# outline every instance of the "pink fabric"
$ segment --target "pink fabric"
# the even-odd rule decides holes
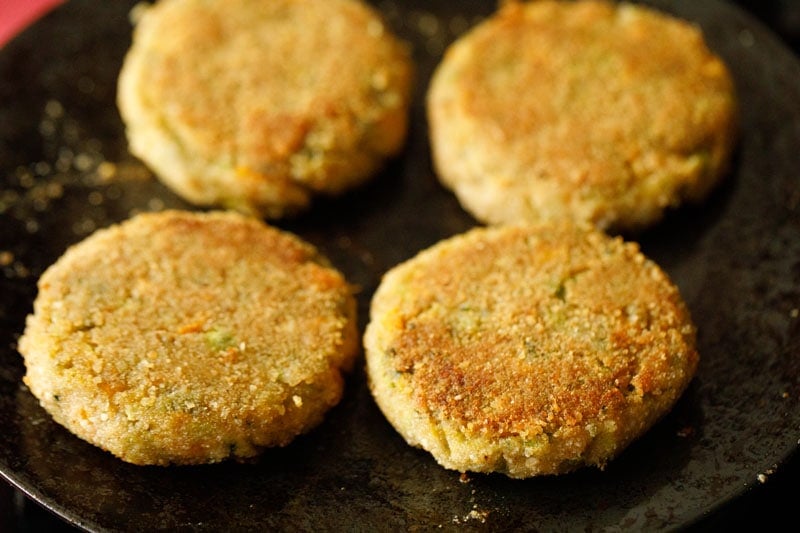
[[[57,5],[64,0],[0,0],[0,48],[4,45],[19,32],[38,18]]]

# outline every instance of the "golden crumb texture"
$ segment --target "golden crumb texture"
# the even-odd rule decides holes
[[[499,472],[514,478],[565,473],[586,465],[602,467],[670,410],[690,382],[698,365],[694,325],[678,290],[659,267],[641,253],[637,245],[592,228],[563,221],[478,228],[440,242],[387,272],[374,296],[364,344],[371,393],[388,420],[409,444],[426,449],[444,467],[460,471]]]
[[[351,370],[359,345],[352,288],[317,250],[297,237],[238,213],[165,211],[137,215],[120,224],[102,229],[67,250],[39,279],[37,297],[18,346],[26,367],[24,382],[54,419],[79,437],[133,464],[195,464],[253,457],[266,447],[283,446],[321,422],[325,413],[342,398],[345,371]]]
[[[638,231],[660,220],[666,211],[688,202],[702,202],[727,173],[737,137],[738,111],[734,82],[724,62],[707,47],[700,27],[645,6],[596,0],[544,0],[528,2],[506,1],[497,12],[452,43],[432,77],[426,100],[434,164],[442,183],[452,189],[466,210],[482,222],[494,224],[569,218],[614,231]]]
[[[339,194],[366,181],[402,149],[406,136],[413,69],[407,45],[396,38],[377,11],[359,0],[162,0],[138,12],[133,40],[120,73],[117,98],[132,153],[142,159],[167,186],[192,204],[223,206],[272,219],[309,209],[313,196]]]

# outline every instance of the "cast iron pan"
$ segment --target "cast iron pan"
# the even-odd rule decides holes
[[[412,529],[541,530],[667,529],[691,524],[770,476],[797,447],[800,430],[800,120],[800,63],[752,18],[726,3],[686,0],[652,2],[663,9],[701,24],[712,47],[730,64],[741,97],[742,135],[731,176],[702,206],[682,208],[636,239],[679,285],[699,328],[700,368],[694,381],[670,414],[604,469],[521,481],[498,475],[470,475],[465,479],[439,467],[427,453],[410,447],[392,430],[371,399],[361,366],[348,378],[346,395],[321,426],[282,449],[269,450],[254,464],[229,463],[194,467],[139,467],[127,464],[78,439],[50,420],[21,382],[23,366],[15,345],[36,294],[35,279],[70,245],[97,229],[141,211],[189,207],[164,188],[129,154],[115,103],[116,77],[130,40],[129,3],[71,0],[0,51],[0,415],[0,473],[22,491],[73,524],[91,531],[171,529],[222,530],[408,530]],[[278,224],[318,245],[360,290],[360,327],[365,325],[371,296],[385,270],[437,241],[477,224],[438,183],[431,168],[423,102],[427,81],[446,44],[494,8],[494,2],[386,1],[377,3],[393,28],[412,44],[419,69],[412,126],[406,151],[371,183],[337,200],[320,201],[308,215]]]

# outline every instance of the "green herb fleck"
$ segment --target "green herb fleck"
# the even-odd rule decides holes
[[[207,344],[214,349],[222,351],[235,346],[236,344],[233,334],[225,330],[215,328],[206,332],[205,336]]]

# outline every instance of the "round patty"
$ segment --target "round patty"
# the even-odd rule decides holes
[[[119,225],[100,230],[69,250],[41,276],[34,308],[18,345],[28,371],[23,381],[55,420],[78,436],[133,464],[192,464],[255,456],[264,447],[284,445],[319,423],[325,412],[340,400],[344,384],[342,372],[351,368],[358,346],[354,299],[349,285],[312,246],[293,236],[236,213],[192,213],[170,211],[139,215]]]
[[[385,160],[400,151],[406,135],[412,66],[407,48],[394,37],[376,11],[357,0],[273,0],[266,2],[247,0],[161,0],[141,13],[119,78],[118,103],[132,152],[149,165],[166,185],[190,202],[200,205],[220,205],[275,219],[307,208],[315,194],[339,194],[371,177]]]
[[[702,201],[726,173],[736,138],[737,109],[733,82],[724,63],[707,48],[699,27],[639,5],[598,1],[544,1],[507,3],[495,14],[451,45],[432,78],[427,101],[434,164],[441,181],[455,193],[466,210],[485,223],[500,223],[568,218],[616,231],[637,231],[660,219],[665,210],[685,201]]]
[[[384,415],[409,444],[428,450],[443,467],[460,471],[501,472],[515,478],[567,472],[587,464],[602,467],[670,409],[692,378],[696,368],[695,329],[677,289],[654,263],[643,256],[635,243],[611,237],[593,228],[561,222],[527,226],[509,225],[477,229],[441,242],[387,272],[374,296],[364,342],[370,388]]]

